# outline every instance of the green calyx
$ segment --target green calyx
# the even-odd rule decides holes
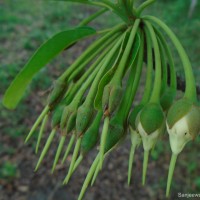
[[[190,111],[187,116],[187,120],[190,133],[192,137],[192,139],[195,139],[197,137],[200,132],[200,109],[197,105],[193,105],[191,109],[190,110]]]
[[[90,125],[92,121],[95,111],[92,105],[88,105],[85,103],[81,105],[78,109],[76,119],[76,130],[78,135],[81,135]]]
[[[150,103],[146,105],[145,105],[143,109],[141,111],[138,116],[138,119],[136,121],[137,127],[140,122],[144,130],[147,134],[150,134],[155,131],[159,129],[163,126],[163,123],[165,118],[163,112],[163,111],[160,105],[155,103]]]
[[[110,122],[108,130],[106,142],[105,147],[105,152],[107,152],[113,149],[119,142],[124,136],[124,128],[122,124],[118,118],[119,117],[115,116],[110,120]]]
[[[176,95],[176,91],[172,88],[167,87],[167,88],[161,96],[160,100],[160,104],[163,110],[164,111],[168,111],[170,107],[171,107],[174,101]]]
[[[177,121],[178,121],[186,115],[188,114],[191,109],[193,104],[193,102],[185,98],[183,98],[179,100],[174,103],[169,110],[167,116],[167,123],[169,127],[169,129],[171,129]]]
[[[78,108],[76,108],[71,105],[65,107],[63,112],[62,115],[60,125],[60,127],[64,135],[67,134],[72,131],[72,130],[75,126],[76,121],[77,109]]]
[[[129,116],[128,123],[129,121],[129,124],[133,130],[136,130],[136,125],[135,127],[136,119],[138,114],[142,109],[144,106],[140,104],[136,106],[135,106]]]
[[[85,154],[91,150],[97,143],[99,138],[99,130],[101,119],[103,115],[103,113],[104,112],[100,111],[96,114],[96,116],[94,120],[91,124],[90,126],[85,132],[82,137],[81,146],[81,151],[84,155]]]
[[[67,87],[67,85],[63,80],[59,80],[59,79],[55,81],[52,92],[50,94],[48,102],[49,102],[49,106],[51,107],[55,105],[64,95],[66,91]]]
[[[124,135],[124,131],[123,127],[117,124],[110,124],[108,133],[106,142],[105,147],[105,152],[107,152],[113,149],[123,137]]]
[[[108,84],[104,89],[104,91],[102,99],[102,105],[105,111],[106,109],[110,115],[111,114],[116,110],[116,109],[119,105],[121,101],[123,92],[123,90],[121,86],[112,84]]]
[[[52,115],[51,125],[53,128],[60,125],[61,120],[63,112],[65,105],[63,104],[58,104],[54,110],[54,113],[53,111]]]

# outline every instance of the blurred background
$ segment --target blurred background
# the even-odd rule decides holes
[[[82,6],[75,4],[62,2],[15,0],[0,0],[0,135],[0,200],[73,200],[77,199],[79,193],[86,174],[92,161],[96,155],[96,151],[90,153],[78,169],[67,186],[62,186],[62,181],[67,172],[71,157],[70,155],[64,166],[58,165],[56,172],[52,175],[51,168],[57,145],[56,139],[49,153],[38,172],[34,174],[34,169],[39,155],[35,155],[34,150],[36,143],[37,131],[35,137],[28,144],[24,145],[24,139],[41,110],[46,101],[47,93],[48,89],[53,81],[61,74],[86,47],[90,41],[86,40],[80,42],[68,51],[63,53],[55,59],[35,77],[20,105],[14,111],[10,111],[2,107],[2,98],[5,91],[17,73],[24,65],[28,59],[39,46],[48,38],[60,31],[77,25],[83,18],[96,11],[93,7]],[[141,171],[143,155],[143,151],[140,147],[136,153],[131,186],[127,186],[127,176],[128,160],[130,145],[130,139],[128,136],[126,141],[107,158],[103,169],[100,173],[94,186],[88,189],[85,198],[87,200],[119,200],[146,199],[153,200],[165,199],[165,193],[167,174],[171,154],[167,134],[165,134],[157,144],[155,149],[152,153],[149,163],[146,186],[141,186]],[[197,81],[200,84],[200,2],[197,0],[157,0],[157,2],[148,9],[147,13],[157,16],[167,23],[178,36],[190,57],[194,70]],[[175,170],[170,199],[178,199],[178,193],[200,193],[200,157],[199,146],[200,138],[198,137],[196,141],[188,144],[179,157]],[[109,27],[117,23],[119,19],[114,15],[107,13],[90,25],[98,29]],[[179,74],[182,74],[179,58],[176,56],[176,64]],[[141,2],[137,0],[136,3]]]

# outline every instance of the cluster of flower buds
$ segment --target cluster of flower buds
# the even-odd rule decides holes
[[[40,156],[35,170],[37,170],[48,151],[55,135],[59,134],[60,139],[53,164],[52,171],[53,173],[63,152],[62,164],[64,163],[69,153],[74,145],[74,149],[68,172],[64,180],[64,184],[67,184],[74,172],[88,152],[99,145],[99,151],[88,173],[79,196],[79,200],[83,198],[85,192],[89,184],[93,185],[98,174],[102,167],[105,158],[130,133],[131,145],[129,161],[128,178],[128,182],[130,185],[132,167],[135,149],[142,143],[144,151],[143,172],[142,183],[145,184],[149,152],[155,146],[161,135],[168,131],[171,149],[173,154],[169,170],[167,189],[167,195],[169,195],[170,186],[177,155],[182,151],[185,144],[196,137],[200,130],[200,111],[197,101],[194,78],[190,62],[184,50],[176,36],[162,21],[155,17],[151,16],[142,16],[141,14],[144,8],[152,3],[152,0],[147,1],[137,8],[133,8],[133,1],[119,1],[115,4],[111,1],[83,1],[83,3],[94,4],[107,7],[103,10],[91,16],[89,20],[84,20],[88,22],[109,9],[123,19],[125,23],[98,33],[99,36],[64,73],[55,82],[53,89],[50,94],[47,105],[36,121],[26,139],[26,143],[35,132],[39,125],[41,124],[36,147],[36,153],[38,151],[48,119],[51,118],[52,130],[48,137]],[[176,79],[176,72],[172,55],[171,50],[167,43],[166,35],[170,38],[178,52],[182,61],[186,82],[185,94],[181,100],[176,101],[176,92],[177,88]],[[136,105],[134,100],[137,93],[138,88],[143,89],[143,96],[139,103]],[[139,86],[142,73],[146,73],[146,82],[144,86]],[[71,136],[66,150],[64,148],[67,136]],[[9,90],[5,98],[4,105],[8,104]],[[101,135],[100,132],[102,123],[103,125]]]

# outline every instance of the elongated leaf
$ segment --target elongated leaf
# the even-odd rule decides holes
[[[89,27],[78,27],[76,28],[60,32],[48,40],[38,48],[38,49],[24,67],[19,73],[9,87],[6,92],[3,101],[4,106],[10,109],[14,109],[17,105],[22,97],[28,85],[31,81],[34,75],[42,68],[51,60],[62,51],[73,43],[81,39],[94,34],[97,32],[95,30]]]

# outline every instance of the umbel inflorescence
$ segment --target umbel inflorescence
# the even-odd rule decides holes
[[[152,16],[143,16],[141,12],[155,0],[147,0],[138,7],[134,7],[134,0],[118,0],[114,1],[108,0],[75,0],[74,2],[102,7],[98,12],[83,20],[78,27],[58,33],[43,44],[39,48],[18,75],[6,92],[4,99],[4,105],[11,109],[15,108],[32,78],[37,72],[59,53],[73,45],[78,41],[89,36],[98,36],[96,40],[77,58],[55,82],[44,109],[34,124],[26,139],[26,143],[40,126],[37,142],[36,151],[37,152],[47,123],[51,117],[52,130],[41,153],[35,170],[37,170],[49,149],[55,135],[59,133],[60,141],[55,156],[52,171],[53,172],[63,152],[62,164],[74,145],[74,149],[68,173],[64,180],[66,185],[70,178],[88,152],[99,145],[99,151],[89,170],[82,187],[79,198],[81,200],[89,184],[93,185],[98,174],[102,167],[105,158],[130,133],[131,144],[128,173],[128,183],[130,184],[134,153],[137,147],[142,144],[144,149],[143,171],[142,182],[145,183],[149,152],[156,144],[161,135],[168,131],[172,155],[169,169],[166,194],[168,197],[176,160],[178,155],[189,141],[194,140],[200,131],[200,111],[197,98],[194,76],[189,59],[178,39],[168,26],[159,19]],[[186,86],[183,98],[176,101],[177,84],[176,79],[176,72],[172,52],[166,40],[170,39],[179,54],[185,74]],[[98,31],[85,25],[107,11],[111,11],[122,19],[123,23],[109,29]],[[145,72],[146,82],[143,88],[143,96],[139,103],[134,103],[142,73]],[[70,138],[67,149],[63,149],[68,134]],[[100,134],[100,125],[104,125]],[[146,70],[142,70],[145,66]]]

